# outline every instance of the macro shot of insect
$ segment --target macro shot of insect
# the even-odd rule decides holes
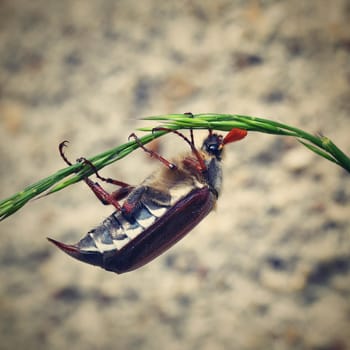
[[[129,135],[139,142],[141,148],[151,156],[157,159],[162,163],[160,168],[149,176],[139,186],[133,186],[120,181],[100,176],[95,168],[95,173],[98,179],[120,187],[114,192],[108,193],[97,183],[88,178],[84,180],[100,201],[104,204],[109,204],[114,206],[116,210],[99,225],[90,231],[76,244],[70,245],[48,238],[55,245],[69,255],[83,262],[99,266],[105,269],[119,274],[134,270],[146,264],[167,250],[188,233],[213,209],[220,193],[222,181],[222,172],[221,163],[223,149],[225,145],[244,138],[247,134],[247,130],[233,129],[224,137],[210,131],[199,150],[195,147],[192,129],[189,138],[175,130],[163,128],[156,129],[174,133],[183,139],[191,147],[189,152],[170,161],[142,145],[135,134]],[[66,142],[62,142],[60,146],[60,154],[67,164],[72,165],[63,152]],[[79,159],[94,167],[86,158]]]

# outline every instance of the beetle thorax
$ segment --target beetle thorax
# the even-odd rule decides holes
[[[207,178],[206,180],[210,189],[215,193],[216,197],[218,197],[221,191],[222,183],[222,169],[220,160],[219,160],[215,157],[211,157],[204,161],[206,162],[207,168],[207,172],[206,176]]]

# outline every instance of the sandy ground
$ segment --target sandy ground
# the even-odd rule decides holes
[[[142,269],[120,276],[74,261],[46,242],[47,235],[72,244],[112,212],[112,208],[101,206],[84,184],[78,184],[56,194],[33,202],[0,224],[0,349],[139,349],[240,349],[298,349],[337,350],[350,349],[350,177],[345,171],[310,152],[292,139],[251,133],[247,139],[228,148],[224,164],[224,190],[216,210],[175,247]],[[70,139],[68,157],[91,156],[124,142],[136,128],[147,125],[139,118],[157,114],[192,112],[237,113],[265,117],[327,135],[349,154],[350,76],[350,1],[207,1],[81,1],[77,0],[47,1],[3,0],[0,4],[0,195],[4,198],[65,166],[57,153],[57,145],[64,139]],[[140,151],[105,169],[101,173],[136,184],[158,166]],[[163,156],[170,157],[186,147],[173,136],[162,138],[160,148]]]

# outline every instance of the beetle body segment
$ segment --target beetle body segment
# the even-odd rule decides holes
[[[168,249],[187,234],[191,230],[213,209],[220,192],[222,180],[221,159],[221,154],[224,143],[223,138],[219,135],[210,133],[204,142],[201,151],[197,151],[193,144],[192,151],[168,163],[172,167],[164,167],[149,176],[138,187],[133,187],[120,208],[103,221],[100,225],[90,231],[76,245],[69,245],[50,239],[49,240],[69,255],[79,260],[120,274],[139,268],[154,259]]]
[[[115,272],[119,274],[136,269],[146,264],[164,252],[182,238],[208,214],[212,209],[215,202],[215,196],[206,188],[195,190],[177,203],[162,216],[158,220],[156,225],[152,225],[140,233],[133,240],[129,237],[121,237],[127,240],[126,247],[118,250],[112,242],[118,243],[118,234],[115,225],[119,213],[115,212],[109,217],[98,227],[94,230],[89,232],[82,240],[75,245],[71,246],[49,239],[68,254],[77,259],[90,264],[100,266],[106,270]]]

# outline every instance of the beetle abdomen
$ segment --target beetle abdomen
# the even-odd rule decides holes
[[[124,273],[138,268],[146,264],[161,254],[172,246],[181,239],[199,223],[213,208],[217,197],[210,191],[208,187],[199,188],[194,190],[180,200],[174,205],[162,216],[158,219],[156,223],[145,230],[122,249],[118,251],[116,256],[110,252],[104,255],[104,269],[120,273]]]
[[[166,210],[164,214],[158,217],[151,213],[152,209],[142,205],[138,211],[134,222],[130,223],[121,212],[115,212],[99,226],[91,231],[75,245],[69,245],[49,239],[66,253],[79,260],[120,274],[141,267],[161,254],[182,238],[192,229],[213,209],[216,199],[215,195],[207,186],[193,190],[169,208],[158,208],[152,210],[160,214],[160,210]],[[140,222],[153,221],[147,228],[142,228]]]
[[[98,226],[90,231],[77,243],[73,245],[68,245],[49,238],[50,241],[71,256],[81,261],[94,265],[104,267],[104,261],[107,256],[117,257],[118,253],[130,242],[141,234],[169,209],[169,206],[165,204],[161,205],[155,203],[151,200],[147,201],[147,197],[143,200],[139,201],[137,208],[132,215],[126,215],[121,211],[116,211],[108,217]]]
[[[168,207],[164,206],[159,206],[153,209],[151,205],[146,205],[141,202],[138,206],[138,210],[130,217],[126,217],[122,212],[118,211],[115,212],[103,221],[99,226],[88,232],[86,236],[82,240],[77,243],[77,247],[82,250],[91,252],[95,251],[103,254],[109,251],[120,250],[132,240],[136,238],[140,234],[147,228],[153,224],[156,220],[168,210]]]

